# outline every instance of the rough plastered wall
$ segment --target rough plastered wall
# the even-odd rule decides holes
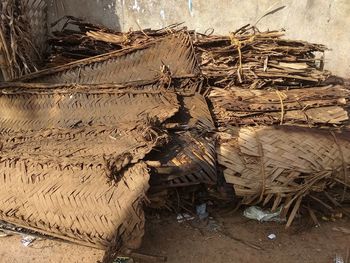
[[[263,15],[269,11],[280,6],[286,6],[284,9],[261,20],[258,25],[261,30],[285,28],[287,37],[299,39],[326,44],[332,50],[326,54],[326,67],[342,77],[350,77],[350,0],[49,0],[49,17],[51,21],[65,14],[86,18],[90,21],[125,31],[130,29],[149,28],[160,28],[176,22],[183,22],[190,28],[203,32],[209,28],[214,28],[216,33],[228,33],[248,23],[254,23]]]

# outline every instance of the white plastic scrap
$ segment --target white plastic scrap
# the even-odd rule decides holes
[[[280,214],[282,210],[282,207],[280,207],[277,211],[273,213],[265,210],[263,210],[259,207],[255,206],[251,206],[244,210],[244,211],[243,215],[247,218],[257,220],[260,222],[266,222],[270,221],[279,222],[283,222],[286,220],[280,218]]]
[[[193,220],[194,218],[194,217],[186,213],[180,213],[182,214],[178,214],[177,217],[177,221],[180,223],[186,221]]]
[[[33,236],[27,235],[25,236],[23,236],[21,240],[21,242],[25,247],[29,247],[37,238]]]
[[[344,263],[344,261],[343,257],[337,254],[335,257],[333,262],[336,263]]]
[[[278,237],[274,234],[270,234],[269,236],[268,234],[268,238],[271,240],[277,239],[275,238]]]

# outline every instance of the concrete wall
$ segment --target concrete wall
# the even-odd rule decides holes
[[[263,19],[258,25],[261,30],[285,28],[287,37],[325,44],[333,50],[326,53],[326,67],[342,77],[350,77],[350,0],[278,0],[274,1],[268,0],[49,0],[49,16],[51,21],[65,14],[86,18],[95,23],[100,23],[113,28],[125,31],[130,29],[149,28],[159,28],[177,22],[183,22],[190,28],[203,32],[209,28],[214,28],[216,33],[224,34],[234,30],[248,23],[254,23],[263,15],[269,11],[283,5],[287,7],[284,9]]]

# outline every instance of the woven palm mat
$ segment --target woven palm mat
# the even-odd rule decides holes
[[[106,249],[112,246],[115,250],[136,248],[140,243],[140,239],[143,234],[143,212],[141,206],[141,202],[148,185],[149,176],[147,166],[139,161],[156,146],[166,142],[166,135],[159,134],[150,127],[143,128],[139,126],[131,130],[112,129],[104,127],[91,127],[60,129],[47,129],[38,131],[14,132],[2,134],[1,139],[1,150],[0,167],[2,190],[0,194],[0,218],[5,221],[35,230],[39,232],[86,245]]]
[[[156,84],[141,88],[132,88],[123,86],[103,85],[99,86],[53,85],[11,83],[1,85],[1,105],[3,112],[1,119],[3,130],[0,137],[1,147],[0,171],[3,188],[0,194],[0,219],[44,233],[82,244],[116,251],[135,248],[139,245],[143,232],[144,219],[141,204],[144,194],[148,187],[149,174],[146,164],[139,161],[155,147],[159,147],[167,142],[167,134],[158,124],[175,114],[179,107],[176,94],[160,90]]]
[[[176,94],[172,92],[163,90],[156,84],[147,85],[139,87],[128,87],[108,85],[93,86],[61,85],[31,84],[9,83],[0,86],[0,123],[2,132],[6,131],[9,132],[19,130],[25,131],[32,130],[39,130],[45,128],[71,128],[99,126],[109,127],[122,126],[126,126],[130,129],[138,123],[144,123],[151,120],[162,122],[174,115],[178,110],[179,106]]]
[[[287,126],[278,128],[268,127],[242,128],[235,132],[221,134],[221,142],[217,149],[219,164],[223,166],[226,181],[233,185],[236,195],[243,198],[243,203],[248,204],[260,203],[265,204],[272,202],[272,211],[281,205],[286,209],[294,206],[287,224],[290,225],[303,198],[313,192],[321,192],[334,183],[348,184],[350,180],[349,166],[350,162],[350,147],[349,132],[340,133]]]
[[[0,66],[5,80],[11,80],[38,70],[43,58],[43,54],[46,47],[47,23],[46,19],[47,13],[47,8],[46,1],[42,0],[3,0],[0,4],[0,13],[2,14],[0,18]]]
[[[129,168],[123,172],[121,181],[116,185],[107,182],[103,165],[99,164],[73,165],[65,165],[58,163],[42,163],[35,160],[15,159],[9,159],[2,157],[0,162],[2,191],[0,193],[0,219],[8,222],[67,240],[93,247],[107,249],[112,243],[117,244],[115,249],[137,248],[143,234],[144,220],[141,205],[142,196],[147,189],[149,176],[145,164],[139,163]]]
[[[180,109],[174,116],[165,122],[165,127],[168,128],[170,137],[169,142],[161,151],[150,157],[160,162],[160,166],[155,168],[155,174],[152,178],[152,188],[158,188],[177,187],[200,184],[202,183],[211,185],[215,184],[217,180],[216,173],[216,162],[215,141],[209,133],[214,131],[215,127],[205,98],[200,93],[196,93],[190,96],[179,96]]]
[[[33,82],[58,83],[79,83],[88,84],[111,83],[125,83],[135,81],[141,81],[154,80],[158,78],[162,75],[162,68],[165,67],[170,70],[172,77],[185,77],[198,75],[199,71],[191,40],[188,34],[184,33],[178,33],[169,35],[161,39],[141,45],[137,47],[128,48],[94,57],[73,62],[66,65],[44,70],[19,79],[20,81]]]

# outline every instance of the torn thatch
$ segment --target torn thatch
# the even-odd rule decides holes
[[[336,183],[349,186],[350,176],[350,139],[349,132],[340,133],[336,132],[284,126],[279,128],[266,127],[240,128],[237,133],[222,133],[220,144],[217,149],[219,164],[223,166],[226,181],[232,184],[238,197],[242,197],[245,204],[260,203],[266,205],[271,203],[273,211],[281,205],[287,210],[294,207],[287,224],[290,225],[300,205],[302,199],[314,192],[322,192]]]
[[[164,38],[141,45],[78,61],[66,65],[48,69],[29,75],[20,79],[20,81],[33,82],[56,83],[73,83],[92,84],[115,83],[121,84],[136,81],[152,81],[164,76],[179,77],[192,77],[197,75],[199,71],[192,44],[191,39],[187,33],[172,34]]]
[[[37,71],[41,63],[43,63],[43,54],[46,48],[46,34],[47,30],[46,11],[46,1],[42,0],[2,0],[0,4],[0,66],[5,80],[11,80],[33,72]]]
[[[197,93],[190,96],[179,96],[181,106],[178,113],[173,117],[166,121],[165,125],[170,131],[171,138],[166,146],[158,153],[152,156],[152,160],[156,160],[160,164],[153,169],[155,173],[151,180],[153,189],[179,187],[202,184],[215,185],[217,181],[215,142],[214,138],[210,134],[215,128],[206,100],[201,94]]]
[[[314,126],[328,126],[341,125],[347,122],[349,118],[347,110],[350,96],[350,91],[342,86],[328,86],[326,87],[317,87],[298,89],[285,90],[281,91],[273,88],[266,90],[252,90],[242,89],[238,87],[230,87],[227,89],[222,89],[216,88],[211,91],[209,98],[213,105],[213,110],[218,126],[223,128],[229,125],[237,126],[263,124],[268,125],[289,123],[287,124]]]
[[[109,127],[125,127],[129,129],[140,124],[149,122],[149,121],[161,123],[174,115],[178,110],[180,106],[178,102],[177,95],[173,92],[165,90],[159,87],[159,83],[153,83],[133,87],[123,86],[118,86],[111,84],[95,86],[91,85],[58,85],[8,83],[0,85],[0,122],[2,132],[20,130],[24,131],[31,130],[38,130],[46,128],[61,128],[94,127],[98,126]]]
[[[51,49],[50,55],[47,62],[50,67],[57,66],[78,60],[104,54],[106,53],[131,47],[138,47],[159,38],[181,31],[182,30],[177,28],[178,25],[174,25],[157,30],[145,29],[138,31],[120,32],[107,28],[102,25],[98,25],[86,22],[81,19],[69,16],[61,19],[51,26],[55,27],[63,22],[62,26],[59,30],[53,29],[52,36],[49,38],[48,43]]]

